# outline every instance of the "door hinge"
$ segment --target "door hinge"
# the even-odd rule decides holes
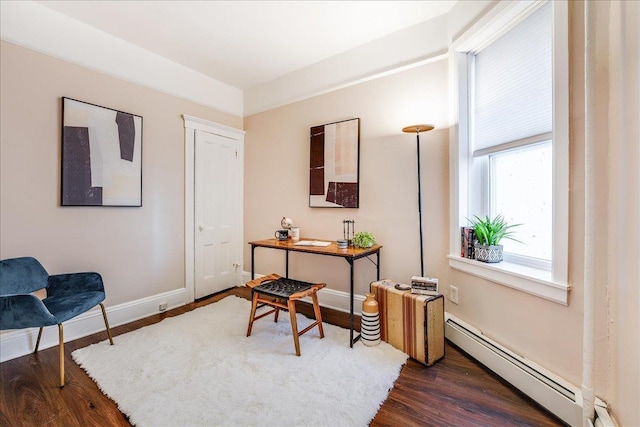
[[[235,153],[235,157],[237,160],[238,156],[238,152],[236,148]]]

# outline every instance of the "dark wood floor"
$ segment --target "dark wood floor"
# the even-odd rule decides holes
[[[377,426],[562,426],[562,422],[458,349],[447,343],[445,358],[429,369],[411,359],[405,365],[394,387],[371,424]],[[114,402],[102,394],[96,385],[70,357],[72,351],[106,339],[106,333],[102,332],[65,344],[66,385],[62,390],[58,386],[58,347],[40,351],[37,355],[28,355],[0,364],[0,426],[130,426],[126,416],[121,413]],[[116,336],[211,303],[233,294],[248,298],[248,292],[243,288],[235,288],[204,300],[112,329]],[[348,314],[323,308],[323,321],[348,328]],[[303,304],[299,311],[310,313],[309,307]],[[167,419],[167,426],[171,426],[171,421]]]

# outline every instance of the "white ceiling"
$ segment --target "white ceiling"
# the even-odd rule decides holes
[[[40,4],[239,89],[247,89],[267,82],[371,41],[449,12],[457,1],[432,1],[39,1]]]

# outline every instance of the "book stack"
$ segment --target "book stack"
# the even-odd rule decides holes
[[[411,293],[415,294],[428,295],[438,295],[438,278],[433,278],[416,276],[412,276],[411,281]]]
[[[471,259],[475,259],[475,248],[476,238],[475,234],[474,227],[468,226],[462,226],[461,229],[461,257],[463,257]]]

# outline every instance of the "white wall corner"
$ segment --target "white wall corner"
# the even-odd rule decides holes
[[[132,44],[33,1],[1,1],[0,6],[0,39],[127,81],[200,104],[222,112],[242,117],[243,111],[243,95],[241,90],[226,84]]]

